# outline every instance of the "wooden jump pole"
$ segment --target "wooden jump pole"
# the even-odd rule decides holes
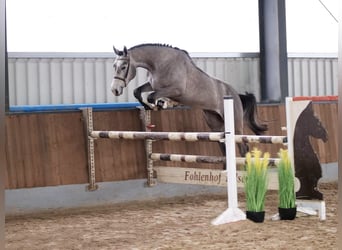
[[[158,140],[181,141],[214,141],[223,142],[225,138],[224,132],[153,132],[131,131],[92,131],[89,135],[93,138],[121,139],[130,140]],[[235,135],[234,140],[237,143],[242,143],[240,142],[249,143],[277,144],[287,144],[287,136],[265,136],[243,135]]]
[[[154,161],[168,161],[179,162],[198,163],[219,164],[224,164],[226,161],[226,157],[222,156],[216,156],[194,155],[177,154],[157,153],[151,153],[149,156],[150,159]],[[270,158],[269,161],[269,166],[276,166],[280,160],[279,158]],[[246,163],[246,158],[240,157],[236,157],[236,164],[243,165]]]
[[[148,140],[146,139],[155,140],[160,140],[181,141],[220,141],[224,139],[224,133],[222,132],[163,132],[151,132],[129,131],[92,131],[89,135],[93,138],[121,139],[130,140]]]

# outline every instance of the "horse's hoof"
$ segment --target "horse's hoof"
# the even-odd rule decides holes
[[[167,101],[166,101],[162,99],[158,99],[156,102],[156,106],[161,109],[165,109],[168,108],[168,104]]]
[[[144,103],[141,103],[145,109],[146,110],[156,110],[157,107],[155,107],[157,106],[151,103],[147,103],[143,102]]]

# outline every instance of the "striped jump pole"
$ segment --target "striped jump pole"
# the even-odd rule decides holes
[[[104,138],[113,139],[144,140],[148,139],[155,140],[160,140],[181,141],[219,141],[224,140],[224,132],[213,132],[215,133],[209,132],[151,132],[129,131],[93,131],[89,134],[93,138]]]
[[[154,161],[170,161],[177,162],[198,163],[219,164],[224,164],[226,161],[226,157],[220,156],[215,156],[193,155],[177,154],[157,153],[151,153],[149,156],[150,159]],[[279,163],[280,159],[278,158],[270,158],[269,161],[269,166],[275,166]],[[240,165],[244,165],[246,162],[246,158],[240,157],[236,157],[236,164]]]
[[[287,144],[287,136],[267,136],[241,135],[235,135],[235,142],[238,143],[253,143],[272,144]]]
[[[223,142],[225,138],[224,132],[151,132],[129,131],[93,131],[89,134],[93,138],[121,139],[130,140],[144,140],[148,139],[153,140],[159,140],[182,141],[219,141]],[[287,136],[264,136],[242,135],[235,135],[233,140],[237,143],[242,143],[240,142],[249,143],[277,144],[287,144]]]

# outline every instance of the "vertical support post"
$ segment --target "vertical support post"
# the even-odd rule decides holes
[[[218,225],[226,223],[238,221],[247,219],[244,212],[238,208],[238,195],[237,191],[236,168],[236,163],[235,140],[234,112],[234,105],[232,97],[224,97],[224,111],[225,133],[226,157],[227,179],[228,209],[225,211],[215,219],[212,222],[213,225]]]
[[[98,189],[98,185],[96,184],[95,167],[95,162],[94,143],[94,139],[90,135],[93,130],[93,114],[92,109],[93,108],[90,107],[86,108],[81,108],[82,112],[84,124],[84,128],[86,137],[87,145],[88,166],[88,177],[89,185],[87,186],[87,190],[90,191],[94,191]]]
[[[7,104],[8,99],[5,100],[6,96],[8,92],[8,69],[7,56],[6,21],[6,0],[0,0],[0,96],[1,94],[0,103],[1,108],[0,113],[0,172],[5,173],[5,165],[6,167],[5,158],[5,110],[3,107]],[[5,175],[6,174],[1,174],[0,179],[0,240],[0,249],[5,249],[5,205],[5,190],[4,192],[5,184]]]
[[[147,179],[146,186],[151,187],[155,185],[156,185],[156,181],[154,177],[153,162],[152,158],[151,160],[150,157],[151,153],[152,155],[152,142],[154,142],[150,139],[146,139],[145,142],[146,161],[147,171]],[[145,110],[142,106],[140,109],[140,117],[142,121],[144,130],[147,132],[151,132],[151,125],[150,127],[151,121],[151,110]]]
[[[342,20],[342,5],[340,1],[339,8],[339,24],[338,59],[338,92],[339,98],[341,98],[342,98]],[[338,222],[337,235],[341,235],[342,231],[342,167],[340,163],[338,166],[338,212]],[[338,137],[338,141],[339,145],[341,145],[342,145],[342,131],[341,133],[342,127],[342,101],[341,99],[338,102],[338,126],[339,130]],[[339,146],[338,153],[338,162],[341,163],[342,161],[342,147],[340,146]],[[337,237],[338,239],[338,249],[342,249],[342,237]]]
[[[286,34],[286,23],[285,0],[259,0],[259,26],[260,48],[260,69],[261,97],[262,101],[273,102],[284,102],[285,97],[288,96],[288,80],[287,57]]]

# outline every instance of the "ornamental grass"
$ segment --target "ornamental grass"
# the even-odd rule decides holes
[[[246,173],[246,178],[244,183],[246,198],[246,210],[253,212],[259,212],[264,211],[264,207],[265,199],[266,194],[268,185],[268,175],[267,168],[269,160],[269,153],[264,153],[263,158],[261,158],[262,152],[256,149],[255,149],[250,153],[246,153],[246,163],[245,167]]]
[[[279,156],[281,160],[277,166],[278,170],[279,193],[278,195],[279,197],[279,207],[282,208],[293,208],[296,206],[295,203],[296,200],[294,188],[294,173],[289,156],[287,150],[280,149]]]

